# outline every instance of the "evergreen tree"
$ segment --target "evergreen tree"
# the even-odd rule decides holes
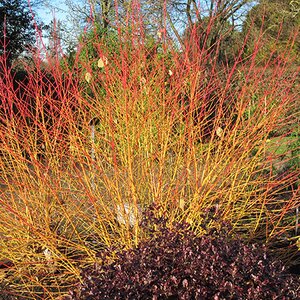
[[[7,59],[8,64],[11,64],[13,60],[20,56],[25,50],[29,48],[34,44],[35,38],[35,31],[32,13],[31,13],[26,0],[0,0],[0,21],[1,25],[0,32],[0,55],[5,55]]]

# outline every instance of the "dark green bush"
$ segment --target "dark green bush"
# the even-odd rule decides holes
[[[112,263],[108,263],[106,258],[109,253],[105,252],[99,253],[99,257],[102,263],[89,267],[82,271],[82,277],[83,283],[79,284],[76,290],[70,292],[68,299],[151,299],[265,299],[300,299],[300,278],[286,273],[282,264],[268,256],[265,247],[257,244],[247,245],[239,238],[229,238],[226,227],[221,231],[211,230],[205,235],[198,237],[190,230],[188,224],[173,224],[172,228],[168,228],[165,218],[156,219],[152,213],[148,212],[142,224],[149,231],[151,239],[143,242],[135,249],[118,253],[118,259]]]

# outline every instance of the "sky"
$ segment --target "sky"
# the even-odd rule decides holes
[[[46,4],[39,8],[35,9],[36,13],[38,17],[44,24],[48,24],[53,20],[54,16],[58,19],[62,20],[66,19],[67,15],[68,8],[65,3],[65,1],[62,1],[52,0],[50,4]]]
[[[71,14],[70,14],[68,5],[65,3],[70,0],[43,0],[44,4],[39,7],[41,8],[35,7],[35,11],[39,20],[43,22],[45,25],[49,25],[55,16],[55,18],[63,23],[63,29],[66,31],[63,34],[63,36],[67,37],[66,40],[76,41],[77,36],[76,35],[76,31],[74,25],[70,19]],[[47,38],[44,38],[44,44],[48,44]],[[80,1],[73,0],[71,2],[75,3]],[[247,7],[248,9],[251,7]]]
[[[38,20],[42,22],[43,22],[44,25],[49,25],[54,18],[58,21],[58,20],[62,22],[63,22],[63,29],[65,30],[65,34],[68,38],[70,40],[75,40],[76,35],[72,36],[71,31],[71,27],[72,25],[68,17],[69,17],[69,11],[68,6],[64,3],[67,1],[63,0],[60,1],[56,0],[50,0],[52,1],[47,1],[48,3],[41,5],[40,8],[37,7],[34,9]],[[48,45],[48,39],[45,37],[46,33],[45,31],[43,32],[44,38],[43,36],[43,41],[45,45]]]

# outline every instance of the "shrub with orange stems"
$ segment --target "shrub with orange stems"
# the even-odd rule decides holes
[[[219,228],[224,220],[232,225],[232,234],[239,234],[246,240],[264,241],[271,248],[284,240],[287,246],[276,250],[286,263],[295,263],[297,234],[295,234],[296,210],[299,205],[299,187],[293,184],[298,180],[299,168],[288,168],[292,156],[289,148],[299,105],[296,84],[300,69],[284,56],[268,60],[262,65],[257,65],[256,52],[245,58],[242,48],[231,64],[220,64],[216,58],[216,52],[201,47],[188,48],[197,42],[197,37],[192,35],[186,41],[185,48],[180,51],[165,37],[155,40],[155,47],[147,48],[146,35],[139,34],[143,29],[137,24],[129,29],[123,28],[116,35],[114,50],[101,37],[93,36],[95,57],[85,57],[84,46],[80,47],[73,63],[68,65],[67,58],[54,57],[48,65],[38,55],[34,57],[34,64],[24,64],[25,80],[18,80],[12,69],[5,69],[5,56],[0,59],[0,104],[0,258],[10,262],[1,280],[0,292],[36,299],[53,299],[67,292],[80,277],[80,270],[97,261],[96,253],[104,249],[111,249],[109,260],[114,261],[116,251],[135,247],[148,236],[139,223],[141,211],[154,203],[167,213],[168,224],[186,222],[197,236],[202,234],[203,211],[218,211],[218,220],[212,216],[208,226]],[[118,213],[122,213],[122,222],[118,221]],[[95,118],[99,121],[98,125],[90,122]]]

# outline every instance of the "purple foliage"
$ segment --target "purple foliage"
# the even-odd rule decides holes
[[[118,253],[118,259],[109,264],[106,259],[108,252],[103,252],[98,255],[102,263],[87,268],[82,271],[82,283],[78,285],[76,290],[70,292],[68,299],[110,299],[170,299],[180,299],[184,300],[197,299],[211,299],[215,300],[222,299],[300,299],[300,278],[289,274],[285,272],[282,264],[268,256],[265,247],[258,244],[247,245],[239,238],[231,238],[226,232],[226,228],[221,231],[211,231],[198,238],[189,228],[188,224],[173,224],[172,228],[168,228],[164,218],[155,218],[153,212],[147,211],[142,226],[148,231],[150,238],[142,243],[135,249]]]

